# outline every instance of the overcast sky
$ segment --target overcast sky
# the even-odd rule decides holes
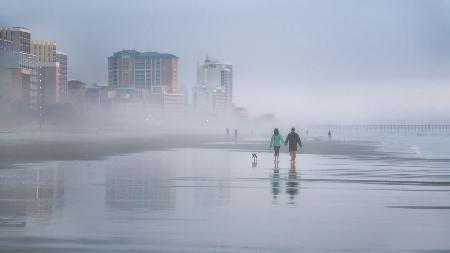
[[[59,49],[69,54],[69,77],[87,82],[107,83],[107,57],[117,50],[134,48],[141,51],[156,51],[173,53],[180,58],[180,85],[191,86],[195,83],[196,63],[207,55],[234,65],[235,104],[249,108],[251,116],[266,112],[275,113],[282,118],[292,118],[312,122],[341,122],[346,123],[369,122],[449,122],[450,108],[450,1],[436,0],[338,0],[285,1],[241,0],[217,1],[212,0],[190,1],[186,0],[174,1],[167,0],[157,1],[100,1],[0,0],[0,25],[29,27],[32,31],[32,39],[55,40]]]

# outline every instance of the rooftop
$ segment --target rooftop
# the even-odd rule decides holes
[[[172,58],[178,58],[175,55],[167,53],[160,53],[156,51],[145,52],[141,52],[133,49],[131,50],[122,50],[117,52],[112,55],[115,56],[123,54],[134,54],[140,56],[151,57],[155,57]]]
[[[31,43],[33,45],[50,45],[54,46],[52,45],[56,46],[56,42],[52,41],[40,40],[32,40]]]
[[[67,56],[68,54],[66,52],[60,51],[56,51],[56,54],[65,55]]]
[[[77,89],[86,88],[87,84],[86,84],[83,82],[79,80],[68,80],[68,88],[71,89]]]
[[[31,31],[30,29],[23,27],[0,27],[0,30],[6,30],[19,31],[26,32],[30,33]]]
[[[207,66],[218,65],[230,66],[231,67],[232,65],[228,63],[220,62],[207,56],[204,61],[204,62],[203,66]]]

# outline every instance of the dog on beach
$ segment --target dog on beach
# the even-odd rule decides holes
[[[252,153],[253,162],[257,162],[258,156],[258,154],[259,152],[255,153]]]
[[[252,159],[253,159],[252,163],[252,167],[255,168],[257,167],[257,163],[258,153],[252,153]]]

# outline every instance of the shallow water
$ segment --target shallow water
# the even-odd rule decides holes
[[[0,252],[112,252],[116,251],[169,252],[262,252],[335,251],[381,251],[450,249],[450,182],[450,172],[446,163],[402,160],[396,162],[380,160],[358,159],[336,156],[299,155],[296,168],[291,168],[286,154],[282,154],[279,170],[274,170],[271,153],[260,153],[257,164],[253,164],[249,153],[220,150],[189,149],[154,151],[110,157],[103,161],[52,162],[23,165],[21,169],[0,170]]]

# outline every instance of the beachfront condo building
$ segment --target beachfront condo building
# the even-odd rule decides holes
[[[31,53],[35,55],[40,62],[55,62],[56,60],[56,44],[55,42],[47,41],[31,41]]]
[[[68,102],[72,104],[72,105],[77,111],[81,112],[85,111],[86,107],[86,95],[87,87],[88,85],[81,81],[77,80],[69,80],[68,83]]]
[[[0,68],[0,99],[2,104],[9,109],[22,111],[29,109],[36,110],[38,105],[38,100],[37,81],[36,56],[22,52],[13,51],[12,53],[6,55],[0,54],[2,65]]]
[[[38,69],[37,67],[38,73],[38,102],[39,106],[45,107],[56,104],[61,103],[60,94],[60,67],[58,62],[38,62]]]
[[[67,54],[62,52],[57,51],[57,46],[55,42],[49,41],[31,41],[31,53],[35,55],[40,63],[44,63],[45,67],[52,66],[57,66],[51,63],[58,63],[58,67],[53,67],[58,70],[58,73],[51,71],[42,71],[39,73],[41,81],[53,80],[56,78],[60,79],[57,81],[58,86],[54,86],[54,83],[52,82],[48,84],[40,82],[47,88],[43,89],[48,94],[39,93],[45,96],[39,101],[47,102],[56,101],[56,103],[62,103],[67,102]],[[56,90],[48,90],[49,87],[54,87]],[[45,74],[46,75],[54,75],[52,76],[41,76]],[[55,95],[55,97],[49,99],[49,97]],[[42,106],[46,106],[50,104],[46,104]]]
[[[67,53],[59,51],[56,51],[56,60],[59,64],[59,87],[60,95],[59,93],[61,103],[67,102],[68,98],[68,57]]]
[[[48,41],[31,41],[31,30],[21,27],[0,27],[0,99],[1,104],[10,105],[14,107],[25,107],[34,110],[42,110],[47,106],[52,104],[65,102],[67,95],[67,54],[56,51],[56,43]]]
[[[213,113],[221,115],[231,112],[233,108],[233,74],[232,65],[214,61],[207,57],[203,64],[198,64],[197,69],[197,82],[194,88],[193,97],[194,104],[198,112],[199,111],[209,113]]]
[[[186,108],[185,103],[185,94],[178,92],[178,57],[169,53],[149,52],[141,52],[134,50],[123,50],[113,54],[108,59],[108,86],[112,88],[115,92],[115,104],[116,111],[125,111],[133,113],[134,108],[139,108],[143,105],[149,108],[150,114],[156,114],[160,115],[162,112],[165,116],[176,115],[183,115]]]
[[[27,28],[19,27],[0,27],[0,38],[2,46],[0,46],[0,103],[13,110],[20,110],[31,109],[36,110],[38,106],[37,76],[37,60],[35,55],[31,54],[31,32]]]
[[[4,53],[8,53],[13,51],[13,43],[12,41],[0,38],[0,52]]]
[[[12,42],[13,50],[13,51],[26,53],[30,54],[31,52],[31,32],[29,29],[22,27],[0,27],[0,39],[8,40]]]
[[[152,94],[175,93],[178,91],[178,58],[172,54],[153,52],[141,52],[134,50],[124,50],[115,53],[108,58],[108,82],[109,86],[117,90],[139,90],[137,94]]]

